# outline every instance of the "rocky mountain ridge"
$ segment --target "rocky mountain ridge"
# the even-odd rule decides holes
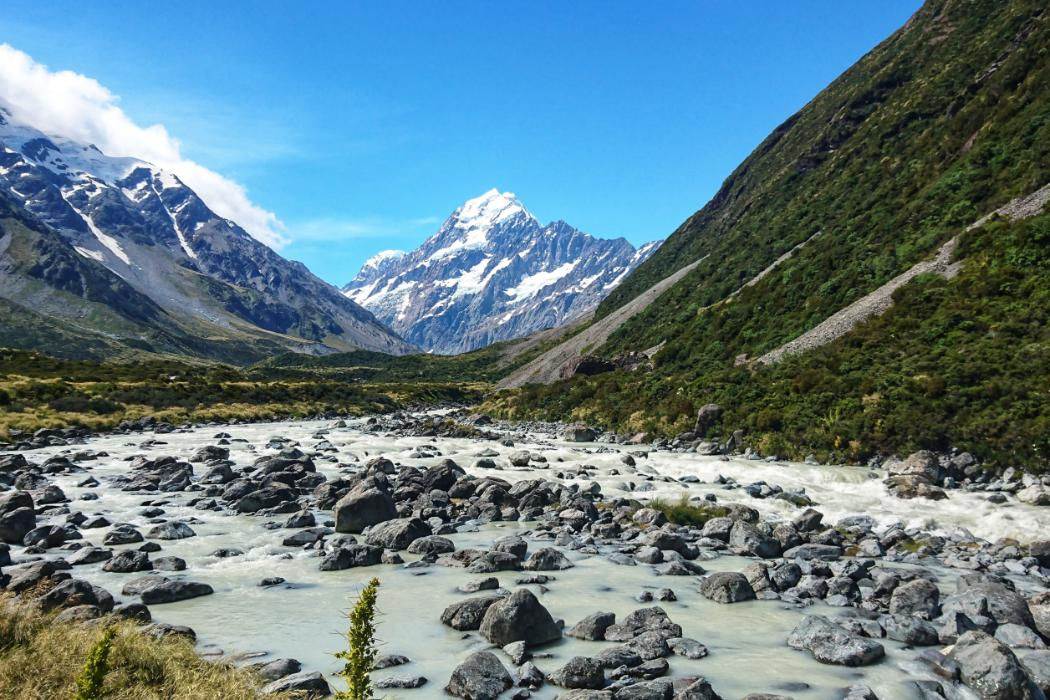
[[[584,233],[560,220],[543,226],[514,195],[493,189],[459,207],[430,239],[413,252],[385,251],[367,262],[357,276],[344,289],[344,293],[412,342],[438,353],[458,353],[559,325],[591,311],[608,292],[659,246],[655,242],[637,249],[624,239],[603,240]]]
[[[218,216],[174,174],[138,159],[109,157],[94,147],[43,133],[14,119],[6,110],[0,112],[0,193],[4,199],[0,259],[6,273],[0,287],[8,344],[43,349],[81,337],[83,353],[98,352],[88,347],[117,347],[209,357],[248,360],[283,350],[318,353],[360,348],[400,354],[414,349],[364,310],[296,262],[286,260],[231,221]],[[90,292],[85,275],[136,300],[116,308],[109,296]],[[128,317],[129,307],[152,314],[150,319]],[[42,331],[57,324],[63,333]]]

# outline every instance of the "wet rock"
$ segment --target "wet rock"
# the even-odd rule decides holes
[[[1022,660],[1022,664],[1027,672],[1034,685],[1046,695],[1050,696],[1050,651],[1036,651],[1025,656]]]
[[[115,546],[142,542],[143,538],[142,534],[132,526],[127,524],[122,524],[116,526],[107,533],[103,540],[103,544],[107,546]]]
[[[945,613],[961,612],[973,619],[982,616],[989,616],[998,624],[1014,623],[1027,627],[1034,627],[1035,622],[1026,600],[1018,593],[1012,590],[1002,583],[992,580],[981,580],[970,583],[960,583],[966,589],[946,598],[942,607]]]
[[[260,692],[265,695],[294,692],[300,693],[300,697],[328,697],[331,693],[330,687],[321,672],[299,672],[283,677],[264,686]]]
[[[377,658],[375,664],[375,668],[379,670],[395,667],[407,664],[411,661],[408,657],[396,654],[389,654]]]
[[[36,528],[36,516],[32,505],[28,506],[9,507],[12,504],[20,502],[14,499],[18,496],[18,492],[7,497],[8,509],[4,510],[0,504],[0,540],[10,544],[22,544],[25,537]],[[32,504],[32,500],[25,493],[25,500]]]
[[[930,646],[939,644],[939,637],[937,629],[930,623],[920,618],[910,615],[894,614],[881,617],[879,622],[883,629],[887,638],[914,646]]]
[[[757,598],[754,591],[744,575],[738,572],[718,572],[708,576],[702,581],[700,589],[702,594],[707,598],[716,602],[727,604],[751,600]]]
[[[458,586],[457,590],[464,593],[473,593],[488,590],[495,590],[500,587],[499,580],[493,576],[488,578],[473,580]]]
[[[124,619],[142,623],[147,623],[151,621],[151,615],[147,606],[140,603],[129,603],[115,607],[112,611],[114,615]]]
[[[984,700],[1031,700],[1034,696],[1023,667],[1009,647],[983,632],[971,631],[961,635],[948,655],[960,665],[962,681],[973,690]]]
[[[171,603],[212,594],[214,591],[210,585],[197,582],[177,580],[169,580],[149,587],[142,591],[140,595],[142,602],[147,605]]]
[[[148,531],[146,537],[151,539],[170,540],[177,540],[196,536],[195,531],[186,523],[179,521],[171,521],[155,526]]]
[[[531,646],[535,646],[558,640],[562,635],[561,630],[546,609],[529,589],[520,589],[509,596],[491,605],[485,613],[480,629],[481,635],[496,646],[502,647],[516,641],[524,641]]]
[[[67,562],[73,566],[91,564],[102,562],[112,558],[113,554],[112,550],[103,548],[89,546],[76,551],[72,555],[67,558]]]
[[[436,535],[430,535],[415,540],[408,546],[407,550],[409,553],[425,555],[430,554],[436,555],[449,553],[455,551],[455,544],[448,538]]]
[[[525,561],[522,568],[533,571],[553,571],[569,569],[574,566],[561,552],[553,548],[541,548],[532,553],[528,560]]]
[[[376,488],[367,488],[361,490],[355,489],[340,499],[335,505],[335,531],[343,533],[360,533],[367,528],[397,517],[397,513],[393,499],[389,494]]]
[[[928,620],[934,619],[940,615],[940,607],[939,603],[940,595],[938,587],[933,583],[925,579],[919,578],[895,588],[890,599],[889,611],[893,615],[917,615]]]
[[[777,540],[764,534],[752,524],[743,520],[739,520],[734,523],[730,532],[729,541],[730,550],[737,554],[755,556],[762,558],[771,558],[778,557],[781,553],[781,545]]]
[[[373,526],[368,532],[366,539],[367,544],[397,551],[406,549],[416,540],[431,535],[431,529],[424,521],[418,518],[397,518]]]
[[[787,642],[794,649],[809,651],[817,661],[823,663],[850,666],[860,666],[872,664],[882,659],[885,654],[883,646],[876,642],[851,634],[841,627],[818,615],[806,615],[789,636]]]
[[[411,689],[420,688],[428,682],[427,678],[420,675],[414,676],[393,676],[379,679],[373,683],[373,687],[377,689]]]
[[[61,623],[74,623],[97,619],[102,615],[101,609],[94,605],[80,605],[65,609],[55,617],[55,621]]]
[[[838,546],[821,544],[803,544],[787,550],[782,554],[785,559],[836,561],[840,559],[843,553],[842,548]]]
[[[671,650],[678,656],[690,659],[698,659],[706,657],[709,653],[707,647],[698,641],[690,638],[677,637],[667,638],[667,643]]]
[[[590,657],[576,656],[548,676],[548,680],[556,685],[569,689],[581,688],[586,689],[602,689],[605,684],[604,669],[602,663],[598,660]]]
[[[69,579],[59,583],[38,599],[41,607],[46,611],[61,608],[67,608],[85,605],[97,606],[104,613],[111,612],[115,604],[111,594],[102,588],[80,579]]]
[[[292,658],[280,658],[266,663],[254,665],[254,669],[259,676],[264,680],[270,682],[275,681],[293,674],[300,672],[302,667],[301,662]]]
[[[509,673],[492,652],[482,651],[473,654],[456,667],[445,689],[448,694],[468,700],[494,700],[502,693],[511,687],[513,682]]]
[[[997,626],[994,634],[995,638],[1012,648],[1033,649],[1041,650],[1046,649],[1046,645],[1038,634],[1033,630],[1027,627],[1013,623],[1008,623]]]
[[[68,536],[68,532],[62,527],[55,525],[47,525],[35,528],[26,534],[22,543],[27,547],[39,547],[43,549],[48,549],[59,546],[67,540]]]
[[[326,555],[322,560],[319,567],[320,571],[336,571],[351,568],[376,565],[381,562],[383,554],[383,548],[365,544],[350,543],[343,545]]]
[[[675,679],[673,684],[674,700],[722,700],[721,696],[716,693],[709,682],[702,677],[697,678],[689,678]]]
[[[613,694],[614,700],[671,700],[673,691],[673,684],[666,680],[653,680],[634,683],[618,689]]]
[[[596,612],[586,617],[571,628],[565,633],[569,636],[575,638],[595,641],[604,640],[606,631],[608,627],[615,623],[615,614],[610,612]]]
[[[478,630],[486,613],[490,607],[503,597],[494,595],[470,598],[456,602],[446,607],[441,616],[441,623],[461,631]]]
[[[102,568],[104,571],[116,573],[129,573],[153,570],[153,565],[145,552],[130,550],[124,550],[119,552],[105,563]]]
[[[166,556],[154,559],[152,563],[154,569],[164,571],[181,571],[186,569],[187,565],[185,560],[176,556]]]

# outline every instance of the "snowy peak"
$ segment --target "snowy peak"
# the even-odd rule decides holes
[[[172,324],[166,337],[219,338],[252,347],[304,349],[318,353],[360,348],[398,353],[415,350],[367,312],[297,263],[287,261],[232,221],[219,216],[173,173],[136,158],[108,156],[94,146],[43,132],[0,110],[0,198],[5,206],[19,209],[39,223],[53,245],[71,255],[57,253],[28,267],[27,276],[46,275],[62,293],[86,293],[120,284],[151,300]],[[39,306],[53,318],[93,318],[81,301],[67,299],[60,304],[40,285]],[[231,352],[219,342],[179,339],[179,351],[206,356]],[[0,297],[25,306],[29,300],[12,273],[0,281]],[[0,269],[8,270],[40,252],[3,259],[10,242],[0,252]],[[155,330],[136,327],[118,340],[143,348],[141,336]],[[92,281],[70,281],[71,270],[84,267]],[[86,333],[96,332],[84,323]]]
[[[344,289],[345,295],[373,312],[402,336],[428,350],[445,353],[462,352],[564,323],[590,310],[659,244],[649,244],[638,250],[622,239],[608,240],[595,238],[559,220],[544,226],[512,193],[492,189],[458,207],[432,236],[412,253],[383,252],[366,262],[356,277]]]

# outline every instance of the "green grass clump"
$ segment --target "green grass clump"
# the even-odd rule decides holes
[[[151,638],[132,622],[114,621],[107,632],[106,672],[102,673],[100,637],[98,625],[78,623],[55,623],[53,614],[43,613],[31,603],[21,603],[4,596],[0,601],[0,696],[6,700],[35,700],[84,697],[103,697],[107,700],[201,700],[219,698],[226,700],[257,700],[263,681],[249,670],[206,660],[196,653],[193,642],[183,638]],[[85,687],[95,694],[77,695]],[[294,696],[282,693],[275,698],[290,698]]]
[[[335,693],[337,700],[372,700],[373,696],[370,674],[374,670],[377,653],[375,633],[376,600],[380,581],[373,577],[362,591],[348,617],[350,625],[347,635],[348,648],[336,654],[337,658],[344,660],[344,667],[339,673],[347,685],[347,690]]]
[[[711,504],[695,505],[690,502],[686,495],[676,502],[672,502],[661,499],[655,499],[649,502],[650,507],[664,514],[671,523],[684,526],[702,527],[707,521],[717,517],[725,517],[729,512],[726,508]]]

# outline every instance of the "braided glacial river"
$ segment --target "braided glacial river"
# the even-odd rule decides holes
[[[378,691],[377,696],[416,698],[445,697],[443,689],[453,668],[473,651],[492,647],[476,632],[460,632],[440,624],[442,610],[465,596],[456,586],[484,577],[462,569],[435,565],[416,568],[391,563],[322,573],[316,550],[282,546],[291,529],[263,527],[267,521],[281,523],[286,516],[262,517],[196,509],[185,504],[198,493],[128,493],[107,486],[107,478],[128,473],[129,457],[169,455],[185,461],[200,447],[216,444],[216,432],[229,433],[230,457],[235,470],[279,449],[267,445],[273,437],[286,438],[309,454],[324,439],[331,449],[313,454],[317,470],[332,480],[374,457],[385,456],[398,465],[429,467],[451,458],[469,473],[515,481],[522,479],[562,480],[588,487],[596,481],[605,497],[629,496],[637,499],[716,496],[720,503],[739,501],[759,510],[763,517],[789,520],[801,510],[784,500],[752,498],[744,489],[726,489],[715,481],[722,474],[744,484],[763,480],[788,490],[803,487],[830,525],[849,515],[870,515],[884,528],[895,523],[948,535],[960,527],[989,542],[1006,537],[1026,542],[1050,531],[1050,508],[989,503],[982,494],[953,490],[945,501],[901,500],[889,495],[879,476],[868,469],[722,459],[617,445],[566,443],[551,435],[511,433],[513,448],[491,440],[409,437],[370,431],[363,421],[350,421],[347,427],[333,427],[333,420],[205,427],[162,435],[148,433],[102,436],[73,447],[53,447],[24,453],[32,461],[88,449],[108,455],[80,465],[103,484],[95,489],[77,487],[87,474],[58,475],[51,478],[71,500],[71,509],[148,529],[154,521],[142,515],[145,503],[162,502],[163,519],[186,521],[197,536],[161,543],[164,550],[154,555],[185,558],[187,570],[164,575],[211,584],[215,594],[150,608],[155,621],[193,627],[201,654],[264,661],[288,656],[301,660],[304,670],[333,674],[339,664],[332,654],[342,648],[346,611],[355,593],[373,575],[382,580],[378,598],[380,654],[403,654],[411,663],[376,672],[374,677],[424,675],[429,681],[420,688]],[[575,567],[547,573],[554,578],[544,586],[528,585],[554,617],[570,626],[595,611],[614,611],[619,619],[637,608],[659,604],[684,633],[708,646],[709,656],[696,660],[670,656],[671,676],[702,675],[727,700],[759,691],[798,698],[838,698],[851,685],[866,684],[882,699],[917,697],[913,679],[935,678],[914,660],[917,651],[883,638],[886,660],[862,669],[825,665],[784,642],[805,612],[837,616],[842,610],[819,603],[802,610],[781,601],[750,601],[725,606],[699,595],[699,576],[657,576],[649,565],[624,566],[572,547],[559,547]],[[533,548],[554,546],[550,540],[530,540],[531,522],[471,524],[448,536],[458,548],[488,548],[496,537],[521,533]],[[567,638],[536,650],[535,664],[548,673],[575,655],[594,656],[613,643]],[[135,601],[119,593],[126,582],[142,574],[106,573],[98,563],[74,567],[73,575],[109,589],[119,601]],[[738,571],[754,560],[724,553],[700,564],[709,571]],[[548,462],[524,468],[511,467],[507,455],[522,448],[543,454]],[[674,589],[677,602],[640,603],[635,597],[643,590]],[[955,576],[967,572],[937,567],[938,586],[953,592]],[[484,449],[499,451],[493,470],[473,466]],[[513,590],[520,572],[495,572],[501,586]],[[532,696],[551,699],[563,691],[547,683]],[[84,530],[84,537],[97,547],[108,529]],[[211,556],[219,548],[238,548],[245,554],[226,558]],[[264,588],[257,584],[266,577],[282,577],[287,583]],[[318,525],[332,520],[332,511],[314,511]],[[583,479],[572,473],[585,464],[593,468]],[[624,453],[636,455],[636,467],[620,461]],[[98,500],[80,500],[87,491],[99,494]],[[502,661],[513,674],[515,666],[497,650]],[[426,457],[417,452],[420,447],[437,448]],[[58,548],[46,556],[70,555]],[[419,558],[402,551],[406,563]]]

